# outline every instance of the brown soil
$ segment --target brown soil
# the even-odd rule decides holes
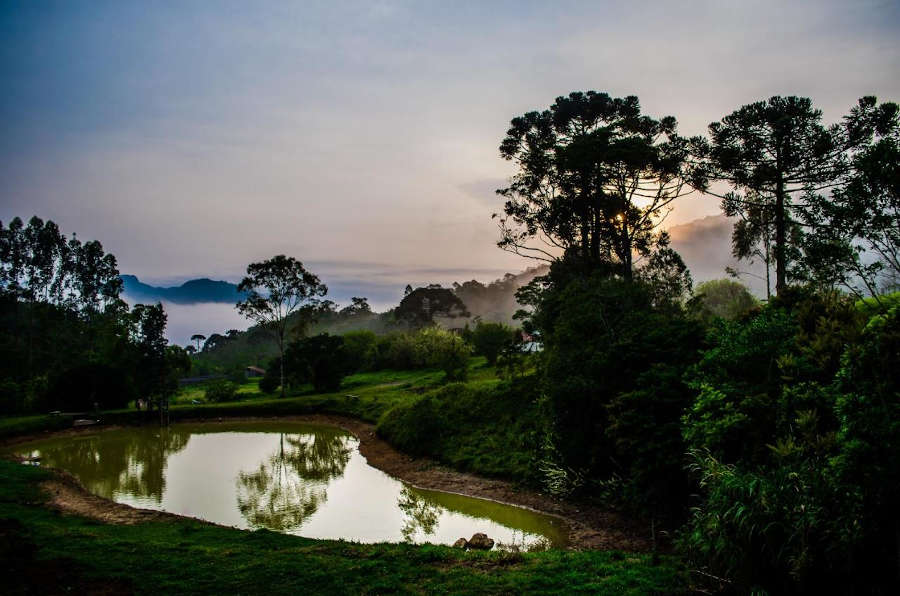
[[[559,518],[567,525],[570,548],[637,551],[649,551],[651,544],[646,529],[616,512],[594,506],[566,502],[541,493],[521,488],[508,481],[485,478],[449,469],[428,458],[412,457],[398,451],[376,435],[374,425],[351,418],[327,415],[279,417],[277,420],[331,424],[349,431],[359,439],[359,450],[369,464],[417,488],[436,490],[497,501],[527,508]],[[157,511],[138,509],[91,494],[72,476],[62,472],[43,485],[51,495],[51,506],[61,511],[76,514],[109,523],[127,524],[184,518],[178,515]],[[100,430],[95,428],[62,431],[52,436],[64,436]],[[241,420],[272,420],[272,418],[226,418],[219,421],[230,422]],[[16,439],[16,443],[37,439],[45,434]]]

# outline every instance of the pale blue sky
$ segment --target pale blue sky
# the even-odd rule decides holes
[[[121,269],[151,282],[201,276],[236,279],[248,262],[284,252],[316,265],[325,278],[394,283],[418,274],[441,281],[474,277],[487,280],[529,264],[496,248],[491,212],[501,207],[492,192],[512,171],[496,150],[511,117],[550,105],[555,97],[576,90],[595,89],[617,95],[637,94],[649,115],[676,115],[685,134],[703,133],[707,124],[745,103],[777,94],[809,95],[833,122],[864,93],[900,101],[900,11],[898,2],[436,2],[1,2],[0,96],[0,219],[36,214],[57,221],[66,233],[98,239],[119,258]],[[715,199],[695,199],[680,205],[671,221],[676,224],[719,211]]]

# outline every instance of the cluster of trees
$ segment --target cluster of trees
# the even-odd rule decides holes
[[[732,189],[721,197],[724,213],[741,218],[732,237],[735,257],[757,257],[774,266],[776,292],[782,292],[789,283],[808,282],[876,295],[898,279],[898,146],[898,106],[864,96],[840,123],[826,126],[808,98],[776,97],[744,106],[709,126],[710,138],[678,136],[676,119],[670,116],[657,120],[642,114],[637,97],[613,98],[604,93],[579,92],[560,98],[548,109],[514,118],[499,151],[520,168],[508,187],[496,191],[506,199],[500,220],[501,248],[552,263],[562,255],[630,280],[638,268],[635,260],[648,261],[654,252],[666,248],[666,234],[657,231],[675,199],[697,192],[712,193],[719,183]]]
[[[176,390],[178,376],[190,369],[190,361],[183,349],[167,345],[164,335],[167,316],[160,305],[137,305],[131,311],[119,297],[122,287],[115,257],[105,252],[99,241],[80,242],[76,237],[66,238],[55,223],[34,217],[25,225],[18,217],[0,228],[0,370],[0,412],[7,414],[54,410],[81,411],[93,409],[122,407],[139,397],[164,410],[169,396]]]
[[[397,331],[381,335],[365,330],[348,332],[343,335],[321,334],[294,340],[286,347],[283,364],[286,385],[283,390],[299,387],[311,383],[317,392],[337,391],[343,378],[349,374],[382,370],[409,370],[431,368],[443,371],[447,380],[457,381],[466,379],[472,347],[460,335],[432,326],[413,331]],[[282,368],[282,362],[276,357],[270,364],[259,386],[264,391],[272,393],[279,387],[278,371]]]
[[[619,502],[652,520],[652,528],[666,527],[701,571],[740,592],[758,590],[776,593],[855,591],[888,593],[899,577],[900,527],[892,510],[900,494],[900,480],[892,463],[900,456],[900,407],[896,370],[899,355],[896,289],[898,225],[898,106],[864,97],[839,124],[826,126],[808,98],[776,97],[742,107],[710,126],[710,138],[679,138],[674,118],[654,119],[641,114],[637,98],[616,99],[590,91],[561,97],[547,110],[515,118],[499,152],[519,166],[509,186],[497,192],[505,198],[499,247],[549,261],[549,272],[518,291],[525,328],[544,342],[534,382],[543,419],[537,466],[548,491]],[[740,218],[733,235],[734,254],[741,258],[761,258],[774,266],[776,297],[760,305],[737,284],[724,280],[702,284],[692,296],[690,274],[658,228],[674,199],[695,191],[709,193],[725,184],[731,188],[721,196],[726,213]]]

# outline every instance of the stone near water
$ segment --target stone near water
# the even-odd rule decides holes
[[[454,542],[452,546],[455,548],[459,548],[464,549],[468,546],[468,541],[464,538],[459,538],[458,540]]]
[[[490,550],[494,545],[494,541],[485,534],[483,533],[475,533],[467,544],[468,548],[480,550]]]

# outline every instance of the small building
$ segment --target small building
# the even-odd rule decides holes
[[[247,366],[245,369],[246,377],[250,378],[264,377],[266,370],[256,366]]]
[[[543,345],[541,342],[533,341],[529,341],[521,344],[520,350],[524,353],[534,353],[543,351]]]

